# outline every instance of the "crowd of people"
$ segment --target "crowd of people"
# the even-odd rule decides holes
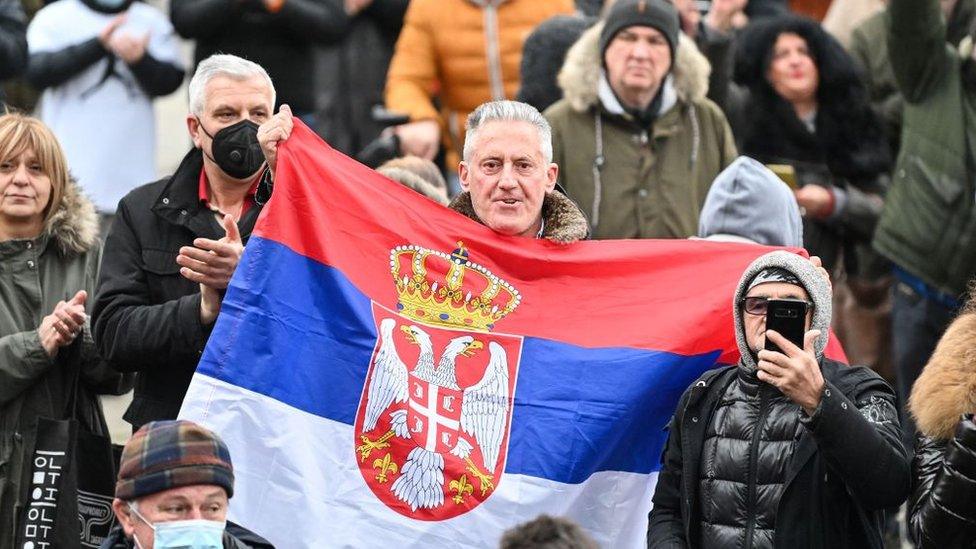
[[[299,119],[344,153],[503,235],[570,243],[585,239],[690,238],[808,249],[813,259],[783,250],[763,254],[741,274],[732,312],[741,361],[706,373],[688,388],[675,411],[649,518],[648,547],[897,547],[897,509],[907,502],[906,535],[917,547],[976,547],[976,140],[976,0],[894,0],[855,29],[846,48],[817,21],[795,14],[777,0],[713,0],[706,14],[692,0],[218,0],[170,0],[169,13],[135,0],[55,0],[34,13],[16,0],[0,0],[0,77],[34,87],[38,104],[10,92],[0,131],[0,549],[13,549],[25,495],[31,438],[39,418],[61,418],[68,407],[94,433],[108,431],[97,395],[134,393],[124,417],[134,433],[121,456],[113,510],[119,524],[101,547],[271,547],[268,542],[225,519],[234,483],[232,459],[218,434],[176,418],[254,224],[273,190],[278,150]],[[192,146],[173,173],[158,179],[153,99],[178,90],[189,71],[187,130]],[[584,531],[557,518],[541,517],[500,540],[504,547],[595,547]],[[764,326],[770,302],[802,303],[806,324],[802,345]],[[838,334],[854,367],[823,357],[830,330]],[[196,41],[191,71],[181,57],[179,36]]]

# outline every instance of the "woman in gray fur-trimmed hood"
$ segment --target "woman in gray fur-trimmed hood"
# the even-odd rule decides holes
[[[33,446],[34,429],[39,417],[64,419],[75,379],[79,380],[75,416],[93,432],[108,433],[97,395],[102,393],[121,394],[126,388],[126,378],[106,365],[97,355],[85,310],[86,302],[94,293],[101,250],[97,235],[98,221],[93,205],[70,179],[62,151],[51,131],[37,119],[15,114],[0,116],[0,549],[14,547],[15,524],[24,498],[21,479],[29,465],[26,454]]]
[[[912,537],[920,549],[949,547],[958,548],[976,548],[976,409],[976,301],[976,291],[971,291],[968,304],[948,328],[912,389],[909,407],[918,427],[913,465],[913,484],[909,520]]]

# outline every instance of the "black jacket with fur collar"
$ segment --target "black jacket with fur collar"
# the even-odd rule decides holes
[[[913,466],[913,489],[910,511],[910,531],[919,548],[976,548],[976,420],[973,415],[976,411],[976,310],[968,310],[950,325],[912,390],[909,407],[919,429]]]

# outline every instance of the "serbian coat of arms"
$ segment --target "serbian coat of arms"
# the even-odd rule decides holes
[[[491,332],[496,322],[519,306],[520,295],[513,287],[470,259],[467,251],[461,242],[451,254],[411,245],[398,246],[391,251],[390,266],[398,297],[396,311],[371,303],[378,334],[355,423],[357,459],[362,476],[374,494],[391,509],[418,520],[446,520],[476,508],[496,490],[504,470],[522,337]]]

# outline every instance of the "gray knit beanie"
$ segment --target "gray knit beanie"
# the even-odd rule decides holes
[[[613,4],[605,19],[605,23],[599,38],[599,50],[602,58],[607,48],[617,33],[628,27],[635,26],[651,27],[662,33],[669,43],[672,61],[675,57],[675,50],[678,44],[680,26],[678,12],[672,3],[667,0],[619,0]]]
[[[832,296],[829,282],[808,259],[794,253],[779,250],[762,255],[751,263],[744,272],[736,289],[733,304],[733,311],[737,343],[742,357],[739,364],[751,373],[757,369],[757,365],[746,340],[743,322],[743,314],[739,302],[746,294],[754,278],[771,267],[778,267],[794,275],[806,291],[814,305],[811,329],[820,330],[821,334],[815,342],[815,352],[818,362],[823,356],[823,352],[827,344],[832,313]]]

